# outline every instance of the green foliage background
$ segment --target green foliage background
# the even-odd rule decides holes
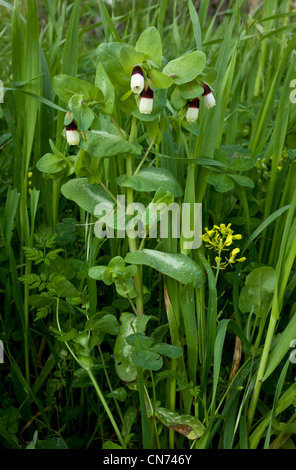
[[[4,363],[0,365],[0,445],[4,448],[47,448],[212,449],[295,448],[295,363],[293,353],[296,330],[295,285],[296,227],[295,106],[291,97],[295,77],[296,12],[289,0],[219,2],[213,13],[209,1],[113,1],[111,6],[101,0],[0,1],[1,26],[0,37],[1,79],[4,85],[4,99],[0,106],[0,168],[1,172],[0,203],[0,338],[4,346]],[[101,202],[114,204],[118,195],[125,195],[127,203],[173,202],[203,204],[203,229],[213,230],[216,243],[196,249],[185,248],[183,237],[133,239],[119,238],[101,240],[95,236],[96,205]],[[130,91],[130,73],[139,61],[154,86],[154,107],[151,115],[141,115]],[[79,128],[79,146],[68,146],[65,129],[69,108]],[[185,122],[187,101],[199,95],[201,103],[197,124]],[[201,96],[203,80],[211,86],[217,106],[206,110]],[[224,251],[219,248],[223,229],[230,237]]]

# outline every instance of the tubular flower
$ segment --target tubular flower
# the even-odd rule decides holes
[[[189,104],[188,109],[186,115],[186,120],[189,122],[196,122],[198,117],[200,101],[199,98],[194,98]]]
[[[153,92],[149,86],[148,86],[147,90],[143,90],[141,94],[141,97],[139,105],[139,109],[140,113],[145,114],[151,114],[153,107]]]
[[[80,135],[77,129],[77,126],[73,120],[70,124],[66,126],[66,135],[67,141],[69,145],[78,145],[80,140]]]
[[[204,90],[203,95],[203,101],[205,105],[208,109],[211,108],[216,105],[216,102],[214,97],[209,86],[207,84],[203,83],[202,85]]]
[[[142,92],[144,88],[144,77],[143,72],[140,66],[136,66],[133,68],[130,85],[133,92],[137,94]]]

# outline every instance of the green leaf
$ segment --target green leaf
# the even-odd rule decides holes
[[[124,45],[120,50],[120,61],[127,76],[131,77],[133,69],[135,65],[141,65],[145,57],[145,54],[141,52],[136,51],[132,46],[128,45]]]
[[[168,344],[164,343],[158,343],[160,344],[156,344],[150,348],[150,350],[161,355],[171,358],[180,358],[183,354],[182,348],[181,347]]]
[[[206,83],[211,84],[215,81],[217,77],[217,73],[218,73],[216,69],[211,67],[205,67],[203,71],[203,75],[204,73],[206,78]]]
[[[138,412],[136,407],[134,406],[129,406],[125,412],[124,417],[124,423],[123,436],[127,435],[130,433],[132,426],[135,421],[137,417]]]
[[[91,156],[86,152],[84,150],[80,149],[75,159],[74,170],[75,174],[80,177],[88,176],[89,174],[89,170],[91,166],[92,162]]]
[[[242,251],[241,254],[243,254],[249,246],[260,234],[264,230],[276,219],[279,217],[286,211],[290,208],[290,205],[285,205],[287,206],[281,207],[282,208],[276,210],[275,212],[268,216],[252,234],[249,238],[244,246]]]
[[[121,314],[120,320],[121,324],[119,333],[116,339],[114,350],[114,355],[116,371],[119,377],[123,380],[127,382],[134,381],[137,377],[137,371],[135,366],[131,360],[131,354],[133,351],[133,347],[127,343],[125,338],[130,335],[136,332],[144,333],[145,331],[146,325],[150,318],[150,317],[146,315],[137,317],[133,314],[125,312]]]
[[[38,161],[36,165],[36,166],[38,170],[44,173],[52,174],[57,173],[61,171],[67,167],[67,162],[62,158],[60,156],[49,153],[48,153],[41,157]]]
[[[86,370],[86,371],[90,370],[93,364],[93,359],[91,357],[82,355],[78,355],[77,357],[82,368]]]
[[[78,178],[70,180],[61,187],[61,191],[64,196],[68,199],[72,200],[78,204],[82,209],[94,215],[97,204],[108,203],[112,207],[114,203],[107,194],[101,187],[96,184],[90,184],[86,178]]]
[[[214,186],[216,191],[221,193],[229,191],[234,188],[234,183],[232,179],[228,175],[224,174],[212,173],[207,176],[207,182],[212,185]]]
[[[215,160],[219,161],[222,163],[228,168],[234,171],[239,171],[239,172],[251,170],[255,165],[255,161],[252,157],[251,151],[239,145],[225,145],[215,150]]]
[[[147,55],[147,57],[151,59],[159,68],[162,63],[162,47],[161,38],[159,33],[155,27],[149,27],[142,33],[137,42],[135,47],[136,51],[142,52]]]
[[[110,450],[117,449],[123,449],[123,447],[109,440],[110,441],[105,441],[102,447],[102,449],[106,449]]]
[[[173,80],[165,74],[153,69],[152,68],[149,72],[149,78],[152,80],[154,88],[163,89],[169,88],[173,83]]]
[[[179,85],[184,84],[193,80],[202,72],[206,64],[206,56],[203,52],[199,51],[193,51],[169,62],[163,69],[163,73],[171,77],[175,84]]]
[[[250,298],[248,292],[248,286],[243,286],[243,287],[240,292],[238,303],[238,306],[241,312],[244,313],[250,313],[253,308],[253,303]]]
[[[180,304],[186,337],[186,344],[188,359],[188,367],[190,380],[195,384],[196,378],[197,361],[198,341],[198,334],[196,318],[196,311],[195,294],[192,285],[182,286],[180,293]],[[209,332],[209,324],[208,326],[208,334]]]
[[[95,117],[94,113],[90,107],[85,103],[82,95],[73,95],[69,102],[69,108],[72,112],[74,118],[77,122],[77,125],[80,130],[85,131],[90,127]]]
[[[147,136],[148,136],[150,143],[154,138],[154,142],[156,145],[160,144],[161,140],[161,132],[160,130],[159,119],[157,118],[152,121],[146,121],[145,125],[146,127]]]
[[[201,268],[194,260],[183,254],[173,254],[163,253],[159,251],[148,249],[144,249],[131,252],[127,254],[125,261],[129,263],[148,266],[155,269],[164,274],[175,279],[183,284],[188,284],[192,283],[194,287],[201,287],[205,280],[204,274]]]
[[[103,0],[98,0],[98,4],[99,8],[100,16],[104,30],[104,34],[108,41],[110,37],[111,34],[113,39],[113,40],[120,41],[120,37],[117,31],[114,23]]]
[[[127,396],[127,391],[122,387],[120,387],[107,394],[108,399],[109,398],[113,398],[118,400],[122,402],[123,402],[126,400]]]
[[[106,333],[112,335],[117,335],[119,331],[119,324],[116,318],[113,314],[108,313],[103,316],[102,317],[100,313],[93,315],[87,322],[85,328],[88,332],[89,331],[95,330],[102,333]]]
[[[116,290],[119,295],[125,297],[126,299],[129,295],[130,298],[134,298],[138,296],[137,292],[134,287],[134,283],[132,279],[128,279],[125,281],[121,281],[123,280],[117,281],[115,282]]]
[[[131,356],[131,360],[134,365],[141,368],[151,370],[160,370],[163,365],[163,361],[162,357],[158,354],[150,350],[140,350],[138,351],[136,350],[132,352]]]
[[[154,339],[150,337],[147,337],[145,334],[141,333],[136,333],[130,335],[126,337],[126,341],[129,345],[133,346],[136,350],[140,351],[141,350],[147,350],[151,346],[154,341]]]
[[[20,414],[18,409],[12,406],[11,406],[3,410],[1,408],[0,414],[0,434],[1,432],[1,427],[5,427],[8,432],[12,434],[16,434],[18,430],[18,422],[19,416]]]
[[[123,101],[124,101],[130,97],[133,93],[132,89],[128,90],[123,96],[121,96],[120,100]]]
[[[137,191],[152,192],[156,191],[161,188],[170,192],[175,197],[179,197],[183,195],[183,191],[180,185],[176,179],[173,175],[168,169],[155,167],[149,167],[141,170],[138,174],[134,175],[128,179],[123,175],[117,178],[116,181],[121,187],[129,187]]]
[[[97,102],[100,104],[103,104],[104,98],[102,91],[94,85],[86,81],[65,74],[61,74],[55,76],[53,80],[53,86],[54,90],[59,98],[67,104],[73,95],[81,95],[83,100],[84,99]]]
[[[187,131],[192,133],[192,134],[197,136],[200,135],[200,131],[199,127],[196,122],[191,122],[183,121],[182,124],[182,128],[183,128]]]
[[[180,89],[178,86],[176,86],[173,91],[171,95],[171,102],[175,109],[180,109],[186,105],[187,101],[181,94]]]
[[[64,245],[71,243],[75,240],[76,223],[77,223],[75,219],[69,218],[63,218],[61,222],[57,224],[56,231],[57,237],[56,235],[56,240],[59,244]]]
[[[56,275],[51,280],[51,277],[49,278],[51,287],[53,287],[58,297],[75,297],[77,294],[77,290],[71,282],[63,277],[64,276]]]
[[[248,295],[250,300],[254,305],[258,306],[269,303],[274,292],[276,287],[276,283],[277,279],[276,274],[273,268],[269,266],[264,266],[255,269],[248,275],[246,279],[245,284],[248,289]]]
[[[277,337],[275,341],[272,349],[269,356],[266,368],[262,381],[265,381],[273,372],[290,350],[290,360],[291,360],[291,356],[295,350],[295,346],[292,346],[292,342],[296,337],[296,312],[294,314],[285,328]],[[291,361],[291,362],[295,367],[295,363]],[[295,362],[295,355],[293,359]]]
[[[133,144],[123,139],[119,136],[103,131],[99,131],[93,130],[86,133],[87,140],[85,141],[81,139],[79,146],[81,148],[90,154],[96,157],[109,157],[124,153],[128,153],[134,155],[140,155],[141,151],[140,147]]]
[[[108,76],[114,87],[118,89],[121,93],[125,93],[130,87],[130,77],[127,76],[124,70],[120,60],[120,50],[124,45],[119,42],[115,42],[111,43],[106,43],[100,44],[97,50],[98,57]]]
[[[254,188],[254,184],[253,182],[249,177],[240,175],[229,174],[229,175],[233,180],[235,183],[241,186],[252,188]]]
[[[133,265],[132,265],[125,267],[125,268],[122,275],[122,279],[125,280],[129,279],[135,276],[135,275],[137,271],[137,267]]]
[[[58,340],[62,342],[67,342],[71,340],[76,336],[78,335],[78,331],[74,328],[71,328],[71,330],[69,332],[65,333],[58,330],[51,325],[50,324],[49,329],[50,331],[55,334]]]
[[[188,1],[188,6],[191,22],[192,23],[195,40],[196,46],[198,50],[202,50],[202,36],[201,27],[199,19],[199,15],[196,8],[191,0]]]
[[[190,100],[200,96],[204,92],[203,88],[197,80],[194,80],[187,83],[178,86],[179,91],[181,96],[186,100]]]
[[[90,268],[88,273],[91,278],[97,280],[102,280],[104,279],[104,275],[107,268],[107,266],[95,266],[91,268]]]
[[[79,368],[73,372],[75,377],[71,385],[74,388],[82,388],[86,387],[93,386],[93,384],[90,378],[88,373],[85,369],[81,368]],[[101,364],[96,364],[91,367],[92,374],[98,374],[100,370],[104,368],[105,367]]]
[[[205,428],[201,421],[197,418],[193,416],[185,414],[180,415],[176,412],[162,407],[156,407],[155,414],[162,424],[178,432],[186,437],[191,440],[193,440],[201,437],[205,430]]]
[[[115,95],[115,91],[114,87],[107,74],[103,66],[99,60],[97,67],[95,80],[95,84],[102,92],[104,96],[104,103],[102,111],[107,114],[112,114],[114,109]]]
[[[56,437],[46,439],[38,440],[36,444],[36,449],[68,449],[68,447],[64,440],[60,438]]]

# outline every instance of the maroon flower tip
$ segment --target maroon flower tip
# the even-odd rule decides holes
[[[143,72],[140,66],[136,66],[133,68],[132,75],[139,74],[143,76]]]
[[[203,96],[205,96],[211,93],[211,89],[210,88],[207,84],[203,83],[202,85],[204,90]]]
[[[70,131],[77,130],[77,126],[74,120],[70,123],[70,124],[66,126],[66,131]]]
[[[145,89],[144,89],[141,94],[141,98],[144,98],[153,99],[153,92],[151,88],[149,86],[146,91]]]
[[[189,103],[189,107],[192,108],[199,108],[200,102],[199,98],[195,98]]]

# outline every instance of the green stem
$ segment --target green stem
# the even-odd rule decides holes
[[[109,407],[106,401],[93,374],[90,369],[87,372],[92,382],[98,396],[108,416],[116,434],[122,447],[126,449],[126,445],[119,430]]]
[[[176,379],[170,379],[170,393],[169,397],[170,403],[169,408],[171,411],[175,411],[176,405]],[[169,449],[174,449],[175,443],[175,432],[173,429],[169,429]],[[176,360],[172,358],[171,363],[171,370],[176,371],[177,367]]]
[[[113,392],[113,388],[111,383],[109,377],[103,354],[100,346],[98,346],[99,351],[101,360],[102,362],[103,368],[108,385],[111,393]],[[120,407],[117,400],[114,397],[114,402],[116,406],[117,410],[121,420],[122,425],[125,431],[126,432],[124,420]]]
[[[144,379],[143,370],[143,369],[139,367],[137,367],[137,379],[138,391],[140,402],[141,413],[142,429],[142,435],[143,449],[149,449],[150,447],[150,430],[149,423],[147,415],[145,399]]]
[[[262,385],[262,381],[266,367],[270,349],[277,321],[274,315],[272,313],[271,315],[265,342],[257,375],[256,383],[254,389],[249,409],[248,416],[247,425],[250,430],[255,413],[260,392]]]
[[[29,354],[29,301],[28,303],[29,295],[29,289],[28,285],[25,285],[24,288],[24,345],[25,367],[25,374],[26,380],[28,385],[30,385],[30,377]],[[31,272],[31,262],[27,261],[26,265],[25,276],[29,275]]]
[[[221,253],[219,250],[219,253],[217,265],[216,269],[215,284],[217,287],[218,278],[220,269],[221,257]]]
[[[150,374],[153,392],[153,406],[152,404],[147,390],[145,386],[145,388],[146,398],[148,402],[152,412],[153,422],[154,426],[154,430],[157,447],[157,449],[160,449],[160,444],[158,435],[156,418],[155,414],[156,402],[156,395],[155,384],[152,370],[150,370]]]
[[[136,303],[137,311],[138,315],[144,314],[143,291],[141,266],[137,266],[137,271],[134,277],[134,282],[135,288],[137,292]],[[126,177],[129,178],[133,176],[133,156],[127,153],[126,160]],[[130,133],[129,142],[133,142],[135,138],[136,129],[137,121],[135,117],[133,117],[132,122]],[[132,188],[127,188],[127,207],[134,202],[134,194]],[[137,251],[137,243],[135,238],[129,238],[128,239],[130,251]]]
[[[57,224],[58,218],[59,200],[60,188],[61,185],[60,180],[53,180],[52,189],[52,222],[53,228],[55,228]]]

